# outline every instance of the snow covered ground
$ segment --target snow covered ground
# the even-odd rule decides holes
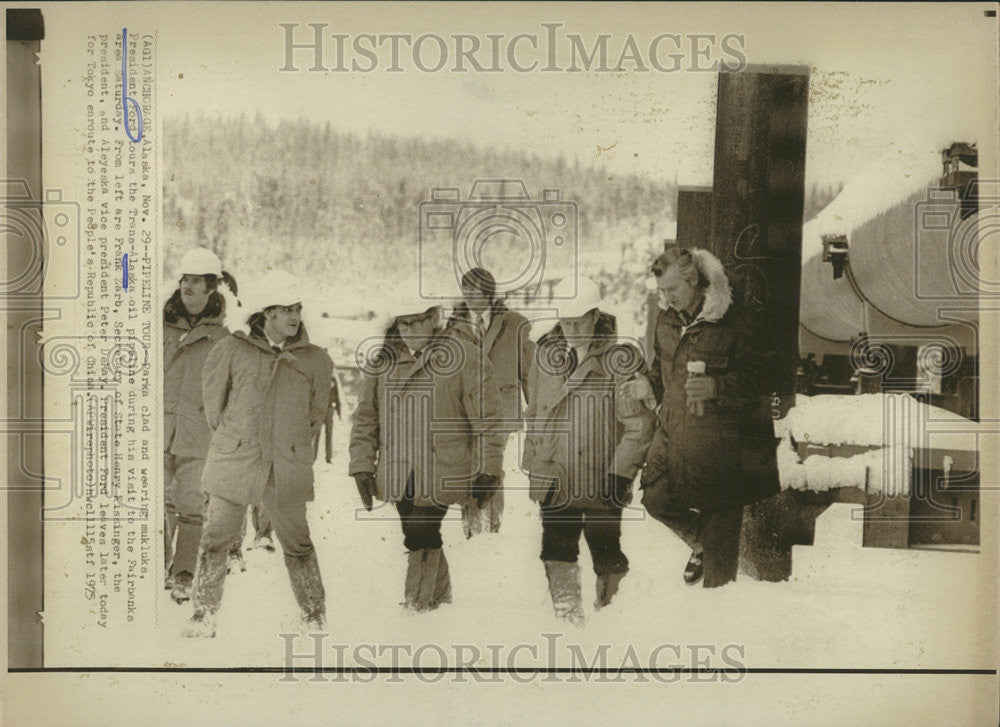
[[[679,645],[680,649],[659,652],[658,666],[692,666],[691,645],[713,645],[712,666],[727,666],[718,658],[726,644],[739,645],[727,653],[749,667],[830,668],[992,668],[993,634],[984,630],[994,617],[974,611],[984,589],[996,580],[980,554],[862,549],[844,533],[861,526],[850,519],[849,506],[835,506],[817,528],[817,547],[795,549],[795,571],[789,583],[762,583],[745,578],[717,591],[686,587],[680,577],[689,553],[675,537],[636,506],[627,512],[622,543],[632,567],[614,604],[594,614],[592,606],[595,579],[583,542],[581,558],[588,623],[582,631],[567,627],[552,615],[543,568],[538,558],[541,529],[536,507],[527,497],[524,477],[509,471],[505,521],[501,533],[464,540],[456,507],[444,524],[445,546],[453,580],[454,602],[428,614],[408,615],[400,608],[406,560],[395,510],[385,507],[370,516],[360,510],[354,483],[346,474],[346,444],[350,425],[345,421],[335,425],[335,462],[317,464],[317,496],[309,514],[328,597],[325,666],[338,666],[334,644],[348,644],[342,664],[352,666],[352,648],[358,644],[409,645],[411,654],[422,644],[440,644],[454,666],[455,645],[469,645],[483,655],[478,666],[504,666],[514,644],[536,645],[516,655],[514,663],[535,666],[555,657],[559,666],[572,665],[566,645],[578,643],[589,662],[608,643],[607,666],[620,666],[630,645],[645,667],[659,644]],[[158,601],[158,634],[121,661],[123,665],[226,667],[283,666],[286,643],[278,634],[297,630],[297,611],[280,555],[251,550],[246,553],[248,570],[227,579],[217,638],[203,641],[181,639],[178,635],[192,607],[175,605],[162,590]],[[418,662],[434,668],[442,660],[438,651],[427,649]],[[489,644],[506,644],[499,663],[490,664]],[[365,659],[392,666],[391,651],[378,660],[365,651]],[[310,641],[296,636],[295,651],[310,651]],[[513,445],[508,448],[507,466],[514,467]],[[410,664],[405,652],[399,652],[398,664]]]

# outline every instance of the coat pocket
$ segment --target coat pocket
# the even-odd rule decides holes
[[[293,450],[297,460],[302,463],[311,464],[315,458],[315,454],[311,442],[298,442],[293,445]]]
[[[241,442],[240,438],[232,435],[227,432],[221,430],[217,430],[214,435],[211,442],[212,449],[221,454],[229,454],[235,452],[239,447]]]

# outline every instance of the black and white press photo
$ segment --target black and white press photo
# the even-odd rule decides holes
[[[997,713],[997,371],[998,251],[997,16],[990,3],[146,3],[20,3],[7,9],[5,226],[7,689],[12,723],[518,723],[675,722],[683,724],[995,724]]]

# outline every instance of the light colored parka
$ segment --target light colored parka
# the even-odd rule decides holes
[[[392,329],[387,333],[385,343],[366,366],[358,405],[352,417],[349,473],[376,473],[377,498],[390,503],[402,500],[410,474],[414,479],[414,505],[421,506],[467,503],[474,475],[484,472],[500,476],[505,435],[492,365],[479,347],[451,331],[438,333],[416,359]]]
[[[636,346],[617,341],[615,317],[602,311],[595,326],[594,337],[581,361],[571,371],[570,350],[559,324],[539,340],[529,378],[529,402],[526,419],[527,432],[522,463],[530,475],[530,498],[554,506],[592,509],[607,508],[606,484],[608,473],[632,480],[645,460],[655,422],[655,413],[630,393],[642,376],[642,354]]]
[[[211,433],[204,412],[202,385],[202,374],[205,362],[211,350],[218,341],[230,333],[224,326],[225,310],[225,298],[216,291],[210,296],[208,305],[192,327],[187,318],[179,293],[175,292],[164,306],[164,438],[164,452],[181,457],[204,459],[207,455]]]
[[[280,354],[275,352],[264,338],[239,331],[221,340],[211,351],[204,367],[203,388],[206,417],[213,432],[203,477],[203,488],[208,493],[239,504],[257,504],[261,499],[272,464],[278,496],[288,502],[312,501],[313,497],[313,440],[327,410],[333,363],[326,351],[310,343],[303,325],[294,340],[288,343]]]

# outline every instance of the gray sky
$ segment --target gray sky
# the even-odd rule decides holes
[[[260,112],[270,119],[306,117],[344,129],[467,141],[545,155],[558,154],[605,162],[613,173],[635,172],[694,185],[711,182],[716,74],[711,72],[541,73],[424,73],[413,68],[404,51],[405,72],[387,73],[388,52],[380,54],[380,68],[370,73],[277,72],[284,61],[284,33],[278,22],[301,22],[299,40],[312,38],[308,22],[328,22],[326,33],[458,33],[544,36],[543,22],[561,22],[561,66],[569,66],[567,33],[580,33],[589,48],[601,33],[609,33],[613,59],[631,33],[644,55],[652,38],[663,33],[742,34],[749,63],[807,64],[812,70],[806,183],[842,181],[883,153],[889,143],[904,136],[920,136],[933,154],[952,139],[985,142],[996,129],[997,88],[989,67],[995,58],[996,20],[982,15],[992,4],[909,5],[780,3],[774,5],[536,4],[377,4],[373,5],[279,4],[152,5],[143,3],[122,9],[122,23],[139,32],[155,27],[159,37],[160,101],[165,118],[184,113],[232,114]],[[327,66],[335,64],[333,40],[326,39]],[[307,53],[295,55],[301,69],[309,64]],[[79,12],[62,4],[58,11]],[[690,66],[690,48],[683,63]]]

